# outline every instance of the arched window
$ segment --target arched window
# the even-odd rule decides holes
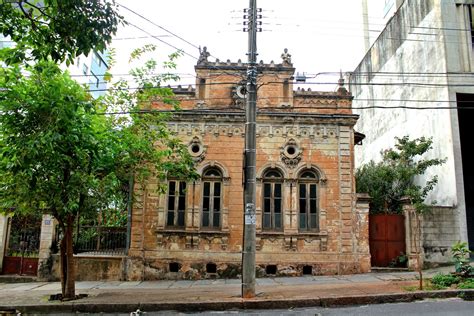
[[[270,169],[264,173],[263,180],[263,209],[262,228],[265,230],[280,230],[283,228],[282,207],[282,188],[283,178],[281,173],[276,169]]]
[[[221,171],[216,168],[209,168],[204,171],[202,178],[203,182],[202,209],[202,227],[207,228],[221,228],[221,220],[222,186],[222,175]]]
[[[186,182],[181,180],[168,180],[168,193],[167,214],[167,218],[166,225],[169,227],[184,227],[185,225],[186,196]]]
[[[312,171],[308,170],[302,172],[298,178],[299,200],[299,229],[302,231],[312,230],[316,230],[319,228],[318,217],[318,205],[317,186],[318,176]]]

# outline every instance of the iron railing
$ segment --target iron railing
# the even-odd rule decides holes
[[[126,255],[127,231],[127,227],[109,227],[81,225],[74,236],[74,253],[84,255]],[[55,243],[57,245],[56,249],[59,250],[61,234],[59,228],[57,231]]]
[[[81,226],[79,230],[79,235],[76,236],[74,245],[75,253],[88,254],[125,254],[126,250],[126,239],[127,241],[126,232],[127,234],[126,227],[112,227],[90,226]]]

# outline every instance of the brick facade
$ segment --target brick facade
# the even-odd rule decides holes
[[[344,274],[366,272],[370,269],[366,202],[358,205],[355,193],[354,172],[354,125],[359,117],[351,112],[352,96],[344,89],[342,80],[338,92],[314,92],[309,89],[293,91],[293,64],[263,64],[259,65],[258,87],[257,142],[257,237],[257,275]],[[151,182],[145,190],[135,190],[136,199],[132,212],[131,241],[126,276],[131,280],[173,278],[235,277],[240,274],[243,228],[243,161],[245,120],[243,92],[246,65],[240,62],[202,62],[196,65],[196,87],[174,89],[183,109],[169,122],[169,127],[189,148],[202,179],[193,183],[180,179],[170,179],[178,186],[180,180],[187,183],[184,192],[160,194],[155,190],[158,183]],[[176,207],[184,209],[184,221],[178,214],[170,219],[170,205],[176,202]],[[214,204],[213,215],[204,215],[202,209]],[[217,175],[206,180],[207,170],[216,170]],[[207,222],[207,218],[216,220],[214,228]],[[155,109],[165,109],[158,102]],[[172,220],[183,225],[169,225]]]

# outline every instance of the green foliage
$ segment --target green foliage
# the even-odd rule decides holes
[[[458,284],[461,280],[460,276],[456,276],[451,274],[445,274],[439,273],[435,275],[434,275],[432,279],[431,278],[431,283],[440,287],[443,288],[449,287],[454,284]]]
[[[464,276],[470,276],[474,271],[473,267],[470,265],[470,261],[469,256],[471,252],[468,248],[467,242],[461,242],[459,241],[453,245],[451,249],[452,255],[453,260],[455,264],[455,271],[460,274]]]
[[[469,278],[459,283],[458,288],[461,289],[474,289],[474,278]]]
[[[28,67],[23,70],[17,66],[2,69],[0,84],[5,90],[0,95],[0,176],[0,207],[4,209],[15,208],[16,212],[50,209],[56,215],[63,214],[56,219],[61,220],[68,214],[75,214],[78,210],[81,197],[89,196],[101,183],[101,179],[95,176],[100,163],[101,139],[93,134],[102,135],[97,122],[100,118],[93,115],[94,103],[80,85],[61,72],[57,66],[48,62],[40,62],[33,67]],[[30,75],[22,74],[26,70]]]
[[[437,176],[432,177],[423,185],[416,184],[415,179],[419,176],[424,174],[428,168],[443,164],[446,159],[424,159],[421,157],[432,148],[432,139],[423,137],[412,140],[411,141],[407,135],[402,138],[396,138],[397,143],[395,147],[381,152],[382,158],[380,162],[376,163],[372,161],[367,164],[360,167],[356,172],[356,192],[367,193],[372,197],[371,206],[371,213],[401,213],[401,200],[406,197],[409,198],[419,213],[425,212],[428,208],[424,201],[428,194],[438,182]]]
[[[20,63],[30,60],[34,61],[51,59],[55,62],[61,62],[72,63],[75,57],[83,54],[87,55],[91,50],[102,51],[106,48],[106,44],[110,43],[120,23],[124,23],[123,19],[116,11],[117,7],[113,1],[93,0],[18,0],[14,1],[2,1],[0,5],[0,31],[3,35],[8,36],[16,43],[15,47],[5,49],[0,51],[0,56],[8,64]]]
[[[391,261],[389,264],[390,267],[406,267],[408,262],[408,257],[402,251],[402,253],[392,260]]]
[[[0,208],[4,210],[13,209],[17,212],[51,212],[61,224],[67,216],[95,214],[101,209],[106,214],[123,212],[127,203],[129,178],[134,176],[139,184],[144,184],[150,178],[164,179],[170,172],[182,178],[191,179],[196,177],[192,160],[183,144],[169,133],[165,119],[169,113],[141,114],[139,104],[140,92],[129,93],[127,89],[115,90],[116,94],[97,100],[92,99],[83,88],[52,63],[43,61],[22,70],[18,65],[1,69],[0,84],[4,89],[0,94]],[[104,115],[116,102],[123,105],[130,116]],[[114,215],[115,219],[123,223],[123,213]],[[162,90],[154,90],[158,98]]]

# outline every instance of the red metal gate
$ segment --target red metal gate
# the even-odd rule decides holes
[[[38,254],[40,237],[41,223],[41,218],[30,216],[19,216],[17,215],[9,219],[7,245],[7,247],[3,262],[2,273],[5,274],[10,274],[29,275],[36,276],[38,267]]]
[[[369,215],[369,238],[371,258],[371,265],[377,267],[385,267],[390,266],[390,263],[399,256],[406,253],[405,242],[405,228],[404,215],[380,214],[378,215]]]

